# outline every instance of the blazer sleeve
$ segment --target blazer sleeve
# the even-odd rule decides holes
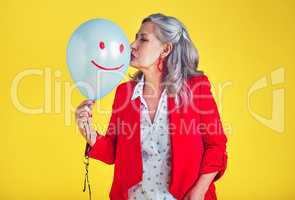
[[[200,84],[200,97],[199,101],[200,103],[200,114],[201,130],[202,138],[204,146],[204,151],[202,160],[201,164],[200,173],[201,174],[209,173],[218,171],[218,172],[213,181],[218,180],[224,173],[226,169],[227,165],[227,155],[226,148],[227,138],[224,132],[217,106],[213,96],[211,92],[211,85],[207,77],[205,75]]]
[[[89,157],[95,159],[99,160],[107,164],[114,164],[115,158],[116,146],[118,126],[117,121],[118,112],[118,108],[117,110],[119,104],[118,100],[119,92],[119,87],[121,86],[118,86],[115,93],[115,97],[112,106],[112,112],[108,127],[105,135],[102,135],[96,131],[97,135],[95,144],[92,146],[88,154]]]

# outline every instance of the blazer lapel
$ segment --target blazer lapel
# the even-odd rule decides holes
[[[180,147],[179,146],[177,142],[178,132],[178,127],[180,118],[179,115],[179,111],[176,106],[175,99],[174,97],[170,96],[168,96],[168,106],[167,104],[168,110],[168,114],[169,124],[168,126],[170,135],[171,151],[171,177],[169,185],[169,191],[170,191],[175,194],[175,191],[177,191],[176,185],[178,185],[174,182],[176,174],[175,168],[177,164],[177,158],[175,153],[173,152],[177,152]]]

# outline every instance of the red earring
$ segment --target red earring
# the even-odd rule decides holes
[[[164,70],[162,69],[160,69],[160,65],[162,61],[162,59],[163,58],[159,57],[157,65],[158,70],[161,72]],[[163,65],[163,67],[164,67],[164,66]]]

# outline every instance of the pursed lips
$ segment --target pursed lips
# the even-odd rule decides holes
[[[135,53],[131,52],[131,58],[136,58]]]

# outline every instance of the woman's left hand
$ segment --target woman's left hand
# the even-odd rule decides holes
[[[201,174],[198,180],[194,186],[192,188],[187,194],[184,199],[185,200],[204,200],[205,198],[205,196],[209,188],[209,187],[213,180],[216,175],[217,175],[218,171],[213,172],[204,174]]]
[[[193,187],[187,194],[184,199],[185,200],[204,200],[206,191],[204,190],[202,190],[196,187]]]

